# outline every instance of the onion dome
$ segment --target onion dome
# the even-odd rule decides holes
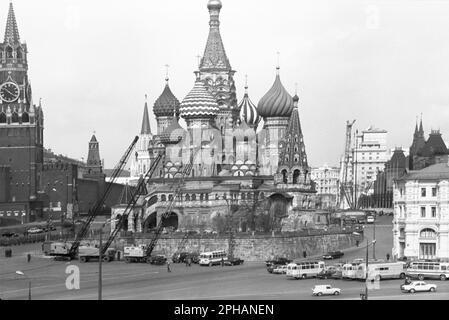
[[[179,115],[179,108],[180,104],[178,100],[172,92],[167,81],[166,85],[163,92],[153,105],[153,111],[156,117],[168,117],[173,116],[174,110]]]
[[[281,82],[279,74],[279,67],[274,84],[271,88],[260,101],[258,105],[258,111],[260,115],[264,118],[271,117],[290,117],[292,113],[294,104],[293,99],[289,93],[285,89]]]
[[[248,87],[246,84],[245,89],[245,94],[243,99],[240,103],[238,107],[240,111],[240,119],[243,123],[247,123],[249,126],[256,127],[259,123],[261,121],[261,117],[259,115],[256,107],[252,102],[249,97],[248,92]]]
[[[207,6],[209,10],[211,10],[215,9],[220,10],[222,8],[222,4],[220,0],[209,0],[208,4]]]
[[[160,139],[163,144],[176,144],[180,142],[184,137],[186,133],[186,132],[179,124],[178,119],[175,115],[171,123],[164,131],[160,136]]]
[[[204,84],[199,78],[195,83],[194,87],[191,92],[187,95],[183,101],[180,106],[180,113],[183,118],[212,118],[216,116],[219,111],[219,107],[216,101],[212,95],[207,89]]]

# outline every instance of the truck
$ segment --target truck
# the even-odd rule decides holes
[[[134,246],[125,247],[124,250],[124,256],[125,262],[129,263],[132,262],[139,262],[150,263],[151,261],[150,257],[146,255],[146,250],[147,246],[143,245],[138,245],[136,246],[132,245]]]
[[[78,255],[79,261],[83,263],[88,262],[91,260],[99,260],[99,256],[100,256],[98,247],[89,246],[85,245],[87,246],[80,246],[78,249]],[[108,248],[104,254],[102,256],[104,262],[109,262],[115,260],[116,250],[112,248]]]

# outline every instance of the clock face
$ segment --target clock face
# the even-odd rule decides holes
[[[17,84],[16,84],[12,82],[5,82],[0,88],[0,98],[5,102],[9,103],[13,102],[19,98],[20,90]]]

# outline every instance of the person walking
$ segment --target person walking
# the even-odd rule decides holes
[[[171,268],[170,267],[171,263],[170,259],[167,259],[167,272],[171,272]]]
[[[224,259],[222,256],[221,262],[221,266],[224,267]]]

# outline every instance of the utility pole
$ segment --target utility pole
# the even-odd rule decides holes
[[[99,248],[99,271],[98,288],[98,300],[102,301],[102,241],[103,225],[101,229],[100,229]]]
[[[375,248],[376,242],[376,224],[377,216],[377,212],[375,212],[374,215],[373,232],[373,258],[375,261],[376,257],[376,246]]]

